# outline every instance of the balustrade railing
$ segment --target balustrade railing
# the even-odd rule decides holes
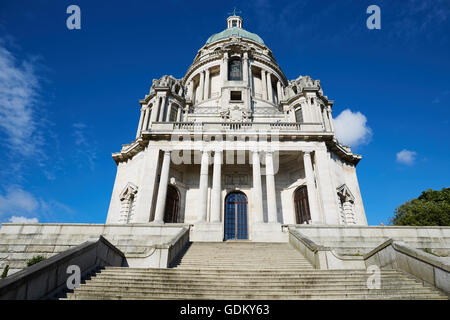
[[[154,132],[161,131],[240,131],[258,131],[265,130],[270,131],[299,132],[303,131],[308,132],[323,132],[325,129],[322,123],[307,123],[285,122],[268,123],[260,122],[181,122],[156,122],[151,125],[150,130]]]

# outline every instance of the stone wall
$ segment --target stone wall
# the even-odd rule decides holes
[[[182,234],[188,232],[189,226],[181,224],[174,224],[163,226],[156,226],[148,224],[129,224],[125,225],[103,224],[22,224],[4,223],[0,230],[0,271],[7,265],[11,267],[8,274],[12,274],[26,267],[26,261],[37,255],[41,255],[48,258],[89,240],[96,239],[101,235],[124,253],[130,266],[151,267],[167,266],[168,253],[174,245],[174,239],[183,239]]]
[[[334,226],[294,225],[297,230],[316,243],[320,245],[332,248],[338,253],[344,255],[362,255],[367,253],[382,243],[390,239],[398,241],[402,241],[414,248],[420,249],[444,257],[450,257],[450,227],[424,227],[402,226]]]

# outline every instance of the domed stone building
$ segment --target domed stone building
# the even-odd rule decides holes
[[[219,241],[231,239],[246,239],[254,241],[284,241],[281,225],[289,224],[367,225],[355,167],[361,158],[336,140],[332,116],[333,102],[324,93],[319,80],[304,76],[288,81],[272,52],[259,36],[244,29],[242,17],[234,15],[227,18],[227,29],[210,36],[181,80],[166,75],[152,83],[149,93],[140,101],[141,112],[135,140],[113,156],[118,168],[106,223],[153,223],[158,224],[185,223],[193,225],[191,236],[193,240]]]
[[[332,111],[333,101],[324,95],[320,82],[304,75],[288,82],[270,50],[259,36],[242,29],[242,17],[234,15],[228,18],[226,30],[210,36],[181,80],[167,75],[154,81],[148,94],[140,101],[141,111],[135,140],[113,155],[117,170],[106,224],[20,223],[3,223],[0,232],[0,272],[6,279],[0,280],[0,299],[38,299],[66,297],[72,299],[367,299],[447,299],[450,292],[450,227],[368,226],[356,174],[356,166],[361,158],[336,140],[333,126]],[[48,259],[28,268],[26,263],[37,255]],[[78,270],[78,287],[70,285],[77,275]]]

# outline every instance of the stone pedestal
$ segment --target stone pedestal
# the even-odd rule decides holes
[[[287,242],[289,241],[287,232],[282,232],[282,228],[280,223],[256,223],[252,225],[251,236],[251,241],[256,242]]]
[[[193,242],[222,242],[224,237],[223,223],[219,222],[196,222],[193,227],[191,227],[190,231],[190,235],[189,239]]]

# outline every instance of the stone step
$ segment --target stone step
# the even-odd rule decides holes
[[[268,290],[297,290],[314,289],[319,287],[329,290],[348,290],[367,289],[366,283],[341,283],[322,283],[292,282],[281,283],[273,282],[261,282],[257,283],[247,282],[229,282],[226,286],[227,289],[240,289],[245,290],[249,289]],[[210,289],[214,286],[218,287],[218,284],[211,281],[194,282],[182,281],[148,281],[144,282],[126,281],[114,281],[114,283],[92,279],[89,283],[80,285],[81,287],[98,288],[108,288],[108,292],[116,288],[150,289],[159,288],[180,288],[202,290]],[[401,282],[381,284],[380,289],[395,289],[399,288],[408,289],[424,289],[422,283]]]
[[[317,270],[295,249],[286,243],[269,244],[237,242],[239,243],[192,243],[181,256],[173,264],[174,268],[131,268],[109,267],[101,270],[72,293],[67,294],[67,299],[213,299],[229,300],[254,299],[260,300],[289,299],[447,299],[447,296],[406,274],[393,270],[382,270],[380,276],[381,288],[371,290],[366,286],[369,275],[366,270]]]
[[[125,271],[130,272],[137,272],[139,273],[144,272],[155,273],[159,272],[166,273],[182,273],[184,274],[190,271],[193,272],[200,272],[211,273],[215,271],[210,270],[204,271],[200,268],[195,268],[188,270],[184,270],[180,271],[176,269],[170,268],[140,268],[118,267],[107,267],[104,269],[100,269],[98,273],[111,272],[121,272]],[[366,270],[362,269],[335,269],[331,270],[309,269],[292,268],[287,270],[280,270],[279,273],[295,273],[302,272],[310,274],[337,274],[341,273],[352,274],[369,274]],[[246,272],[254,274],[254,271],[249,271],[246,269],[231,269],[227,270],[216,271],[219,273],[224,273],[226,272],[233,273],[240,272],[238,273]],[[381,272],[383,274],[387,274],[406,275],[399,271],[392,269],[382,269]],[[265,273],[272,274],[277,271],[267,271],[261,270],[261,273]]]
[[[402,293],[413,294],[432,294],[434,293],[432,289],[426,287],[416,288],[393,288],[371,289],[360,287],[354,289],[340,288],[336,289],[332,288],[306,288],[286,289],[268,288],[264,289],[258,288],[240,288],[216,287],[210,287],[197,289],[186,287],[164,287],[154,288],[156,287],[144,288],[124,287],[110,286],[107,291],[109,294],[115,292],[119,294],[137,294],[166,293],[181,294],[179,293],[193,294],[198,293],[212,295],[223,295],[256,294],[262,292],[282,296],[286,296],[298,294],[316,294],[331,293],[344,295],[350,292],[354,293],[371,294],[377,295],[393,293],[398,294]],[[100,293],[104,292],[103,287],[101,288],[88,286],[80,286],[77,290],[77,292],[96,292]]]
[[[131,300],[152,300],[167,299],[186,300],[190,299],[211,300],[295,300],[306,299],[321,300],[339,299],[337,300],[352,299],[364,300],[371,299],[390,299],[388,300],[397,299],[420,299],[447,300],[447,298],[441,295],[426,293],[421,294],[395,293],[396,292],[386,293],[382,292],[376,293],[364,294],[356,292],[346,292],[342,293],[332,292],[311,294],[301,293],[293,295],[279,295],[267,293],[239,294],[241,295],[219,294],[213,295],[206,293],[175,293],[177,294],[162,292],[140,293],[116,293],[94,292],[76,292],[67,294],[67,299],[96,300],[111,299],[118,300],[122,299]]]

